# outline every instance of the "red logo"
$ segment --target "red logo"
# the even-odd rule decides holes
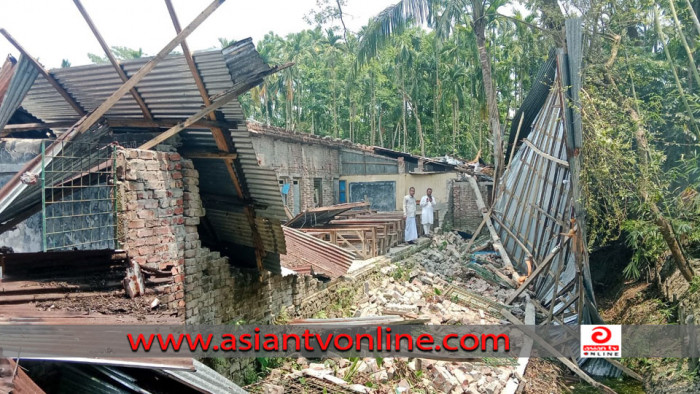
[[[607,342],[612,338],[612,333],[610,329],[602,326],[594,327],[591,335],[591,339],[598,344],[602,344]]]

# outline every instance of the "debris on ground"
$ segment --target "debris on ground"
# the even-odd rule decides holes
[[[430,247],[403,260],[380,269],[380,279],[371,287],[365,282],[354,308],[348,311],[349,317],[362,317],[398,315],[408,319],[422,319],[430,325],[468,325],[501,324],[500,317],[493,313],[494,307],[506,308],[502,303],[514,292],[513,288],[483,266],[501,267],[500,258],[494,253],[466,254],[465,249],[468,240],[455,233],[432,235]],[[247,387],[250,392],[273,393],[277,388],[307,385],[306,392],[340,392],[407,393],[411,392],[472,393],[502,393],[510,379],[517,385],[523,378],[515,373],[518,359],[508,358],[481,359],[472,361],[449,361],[415,358],[357,358],[322,360],[290,360],[262,381]],[[523,306],[517,304],[507,307],[516,316],[524,316]],[[474,298],[476,302],[465,302],[464,294]],[[331,390],[325,385],[334,385]]]

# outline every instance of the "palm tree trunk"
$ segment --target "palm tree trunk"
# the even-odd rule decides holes
[[[370,120],[371,130],[370,145],[373,146],[375,145],[376,133],[376,100],[374,86],[374,81],[372,81],[371,90],[371,122]]]
[[[435,82],[434,105],[434,112],[433,121],[434,133],[436,137],[436,141],[439,145],[439,104],[441,92],[440,91],[439,66],[439,55],[436,42],[434,45],[435,47]]]
[[[338,138],[339,133],[338,126],[337,100],[336,87],[336,76],[335,67],[332,70],[332,80],[333,102],[333,114],[332,112],[333,120],[333,132],[334,138]]]
[[[406,100],[408,105],[410,105],[410,110],[412,111],[416,121],[416,129],[419,137],[421,156],[426,157],[425,148],[425,143],[423,133],[421,120],[420,119],[418,107],[408,94],[404,92],[404,96]]]
[[[350,102],[350,141],[355,143],[354,138],[354,120],[356,112],[356,108],[355,104],[351,99]]]
[[[456,142],[457,130],[458,118],[457,120],[458,114],[458,105],[459,105],[457,97],[454,97],[453,100],[452,104],[453,110],[452,116],[453,130],[452,139],[453,155],[456,154],[457,149]]]
[[[382,124],[381,126],[382,120],[382,116],[381,107],[379,108],[378,123],[378,130],[377,128],[379,138],[379,142],[381,147],[384,147],[384,139],[382,129]]]
[[[407,152],[407,127],[406,110],[407,104],[406,95],[402,93],[402,109],[403,131],[403,152]],[[402,78],[402,92],[404,91],[403,76]]]
[[[397,122],[395,128],[392,139],[391,149],[397,149],[397,143],[396,145],[397,139],[397,135],[399,139],[399,145],[400,143],[400,137],[399,133],[400,127],[400,122]]]
[[[489,126],[493,140],[493,160],[496,167],[494,174],[494,184],[498,183],[499,174],[503,169],[504,162],[500,121],[495,91],[492,78],[490,58],[486,48],[485,29],[486,22],[482,5],[481,0],[472,0],[473,8],[472,16],[482,74],[484,88],[487,101],[487,109],[489,122]]]

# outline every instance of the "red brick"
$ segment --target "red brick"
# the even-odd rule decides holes
[[[182,172],[178,171],[171,173],[172,180],[173,179],[178,180],[183,178]]]
[[[141,256],[151,256],[153,253],[154,252],[154,248],[150,246],[143,246],[138,248],[138,254]]]
[[[140,150],[139,153],[139,158],[151,160],[156,158],[156,152],[152,151],[144,150]]]
[[[181,158],[180,154],[176,153],[170,153],[169,155],[169,159],[173,161],[177,161],[181,160]]]
[[[162,260],[161,259],[160,256],[155,255],[150,257],[147,260],[147,262],[153,264],[153,263],[157,263]]]
[[[133,220],[129,222],[128,227],[128,228],[133,229],[142,228],[146,225],[145,224],[144,220]]]
[[[154,232],[152,229],[148,229],[144,228],[145,229],[139,229],[136,233],[137,237],[142,238],[148,237],[152,236]]]
[[[184,208],[180,206],[178,207],[177,207],[173,210],[174,214],[179,215],[183,214],[184,210]]]
[[[171,232],[171,230],[167,227],[159,227],[155,228],[155,234],[160,235],[170,234]]]

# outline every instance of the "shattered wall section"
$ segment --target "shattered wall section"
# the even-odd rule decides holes
[[[471,233],[477,229],[483,219],[482,213],[478,209],[474,192],[469,183],[465,181],[453,180],[451,187],[451,193],[445,220],[451,220],[452,227],[457,230],[463,230]],[[491,188],[483,183],[479,183],[479,187],[483,200],[486,202],[487,206],[491,206]]]
[[[184,314],[185,307],[184,290],[184,266],[186,258],[194,258],[201,248],[197,226],[204,213],[199,195],[198,184],[198,174],[190,160],[182,159],[179,154],[132,149],[126,149],[118,152],[118,176],[121,180],[118,191],[118,213],[119,217],[118,238],[121,248],[127,251],[130,257],[149,272],[171,273],[173,279],[159,287],[163,293],[162,302]]]
[[[286,204],[290,211],[295,212],[295,200],[299,201],[298,209],[303,210],[315,207],[317,202],[314,184],[316,178],[321,186],[319,196],[323,206],[334,205],[336,201],[334,179],[338,179],[340,175],[340,160],[338,148],[317,144],[290,141],[263,134],[252,133],[254,146],[260,165],[274,169],[281,181],[291,184],[297,180],[299,187],[300,196],[294,196],[295,188],[291,186]]]

